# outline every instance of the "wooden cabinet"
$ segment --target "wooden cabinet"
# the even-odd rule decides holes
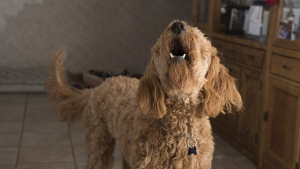
[[[266,53],[264,52],[266,51],[250,48],[246,47],[248,48],[244,48],[242,55],[242,63],[243,63],[250,66],[254,67],[261,70],[262,69]]]
[[[242,47],[238,45],[236,45],[232,43],[228,43],[226,47],[225,54],[224,56],[228,58],[236,61],[240,61],[242,51]]]
[[[238,112],[233,112],[235,113],[225,114],[220,114],[216,119],[217,122],[223,126],[226,126],[231,132],[235,133],[237,132],[238,120]],[[241,67],[231,63],[226,63],[226,66],[228,70],[230,75],[236,79],[238,86],[241,86],[239,85],[240,83],[241,71]]]
[[[193,25],[199,27],[206,34],[209,29],[210,22],[209,17],[211,15],[210,12],[211,1],[207,0],[194,0],[193,3],[192,19]]]
[[[274,16],[274,34],[272,35],[273,39],[272,40],[272,44],[275,46],[293,50],[299,51],[300,41],[299,17],[299,12],[300,8],[299,4],[299,0],[295,0],[297,1],[279,1],[279,3],[278,4],[274,6],[273,12]],[[289,13],[293,16],[294,14],[294,17],[290,18]]]
[[[239,114],[239,127],[238,134],[240,138],[244,140],[244,142],[247,142],[247,147],[252,153],[256,153],[257,151],[258,140],[259,126],[259,119],[261,100],[261,93],[262,73],[245,68],[244,68],[242,72],[241,93],[242,98],[244,107],[244,111]]]
[[[256,163],[259,169],[296,169],[300,168],[300,139],[300,70],[300,1],[280,1],[269,10],[269,17],[268,34],[266,38],[261,38],[257,36],[243,34],[243,35],[225,34],[226,6],[232,3],[238,3],[235,5],[244,5],[250,1],[240,1],[214,0],[209,2],[208,19],[206,23],[197,21],[197,17],[195,11],[199,12],[200,8],[193,6],[193,18],[193,22],[200,30],[204,29],[213,46],[217,48],[220,53],[220,57],[232,76],[238,79],[239,87],[244,105],[243,111],[233,114],[221,115],[211,121],[213,131],[220,136],[243,154]],[[194,4],[199,5],[200,0],[194,0]]]
[[[226,53],[227,47],[226,49],[227,45],[224,41],[223,41],[216,39],[212,39],[212,43],[215,48],[217,48],[219,54],[225,55],[224,54]]]
[[[298,165],[299,159],[299,127],[300,105],[300,89],[292,86],[271,78],[269,85],[268,98],[268,102],[267,111],[265,116],[266,124],[265,140],[264,149],[264,161],[268,160],[275,164],[278,168],[283,169],[295,169],[296,165]],[[267,164],[264,165],[270,168]]]
[[[275,54],[273,56],[272,54],[271,69],[271,73],[273,73],[279,76],[281,76],[285,78],[299,82],[300,82],[300,60],[289,58]]]
[[[256,162],[256,158],[258,151],[258,139],[260,123],[260,113],[262,97],[262,82],[263,76],[262,72],[258,69],[257,64],[261,69],[265,52],[262,50],[248,48],[248,47],[216,39],[212,39],[212,44],[219,50],[224,51],[225,65],[229,71],[230,75],[237,79],[239,90],[241,94],[243,102],[244,109],[239,112],[235,112],[232,114],[219,115],[216,119],[211,119],[212,123],[213,129],[217,134],[221,134],[225,140],[231,143],[235,147],[252,160]],[[247,60],[248,54],[252,56],[251,61],[253,62],[244,62]],[[227,136],[222,135],[225,131]],[[224,46],[226,46],[226,50],[224,50]]]

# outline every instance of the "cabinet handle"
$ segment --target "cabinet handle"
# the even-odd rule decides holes
[[[230,53],[235,53],[237,51],[233,50],[229,50]]]
[[[286,65],[281,66],[285,69],[291,69],[291,67],[287,65]]]
[[[253,55],[249,55],[248,56],[250,59],[254,59],[256,57]]]

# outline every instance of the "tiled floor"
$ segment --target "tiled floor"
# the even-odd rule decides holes
[[[54,114],[54,104],[49,102],[45,94],[0,94],[0,169],[84,169],[86,160],[84,149],[84,130],[81,121],[70,124],[58,122]],[[256,169],[255,165],[230,146],[215,134],[216,149],[214,154],[213,169]],[[121,169],[122,161],[120,153],[116,150],[115,157],[115,169]]]

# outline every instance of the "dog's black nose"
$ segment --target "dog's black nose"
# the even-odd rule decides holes
[[[172,32],[175,34],[181,34],[183,30],[184,32],[186,30],[185,25],[181,22],[174,22],[171,27]]]

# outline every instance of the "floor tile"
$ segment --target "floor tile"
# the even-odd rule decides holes
[[[48,119],[52,121],[55,121],[59,122],[59,119],[56,115],[54,110],[50,109],[45,109],[47,110],[27,110],[26,113],[26,120],[31,120]]]
[[[1,121],[0,124],[0,133],[20,133],[22,128],[23,122],[21,121]]]
[[[86,162],[87,160],[87,156],[85,152],[85,146],[83,145],[76,145],[74,146],[73,147],[73,148],[75,156],[76,162]]]
[[[213,159],[220,160],[227,158],[226,157],[226,156],[220,149],[216,148],[215,148],[213,156]]]
[[[79,162],[75,163],[77,164],[77,169],[85,169],[86,165],[86,162]]]
[[[85,133],[83,132],[71,132],[72,144],[75,145],[85,145]]]
[[[49,118],[56,121],[59,121],[55,114],[55,104],[48,101],[48,96],[44,94],[30,94],[28,98],[28,101],[26,113],[26,120],[40,119]]]
[[[115,161],[113,169],[122,169],[123,166],[122,161]],[[77,162],[77,169],[85,169],[86,165],[86,162]]]
[[[80,121],[74,121],[76,122],[69,123],[69,126],[71,134],[72,141],[73,145],[85,145],[85,131],[84,126],[82,120],[78,120]]]
[[[16,164],[18,149],[18,147],[9,147],[7,148],[0,148],[0,165],[12,165]]]
[[[223,151],[227,156],[236,157],[242,156],[242,154],[235,149],[230,145],[224,145],[216,144],[215,147],[216,147]]]
[[[237,166],[231,161],[227,159],[216,160],[214,159],[212,163],[212,169],[244,169],[242,168],[241,168]]]
[[[20,138],[21,134],[19,133],[7,133],[3,134],[0,134],[0,147],[17,147],[19,146]]]
[[[23,104],[16,103],[15,105],[11,105],[9,108],[7,105],[4,105],[7,107],[2,107],[4,106],[2,105],[7,103],[1,103],[0,108],[0,112],[1,112],[0,116],[0,120],[3,121],[22,121],[24,116],[25,110],[24,111],[25,103]]]
[[[38,146],[55,145],[70,145],[70,141],[69,134],[64,132],[24,132],[22,136],[22,139],[21,146]]]
[[[21,164],[17,166],[17,169],[75,169],[75,164],[73,163],[45,163],[43,164]]]
[[[222,150],[226,155],[231,156],[235,156],[233,157],[240,156],[241,156],[241,153],[238,152],[238,150],[234,149],[231,145],[226,142],[218,136],[216,137],[215,138],[215,147],[216,147]]]
[[[16,103],[25,102],[26,100],[27,94],[20,94],[22,93],[18,94],[20,93],[15,94],[11,93],[0,93],[0,102],[3,103],[7,103],[3,105],[9,105],[11,103]]]
[[[230,165],[234,165],[236,168],[245,169],[257,169],[256,165],[248,159],[226,142],[223,139],[216,135],[214,135],[215,141],[215,148],[213,162],[214,167],[212,167],[216,169],[218,168],[222,169],[222,164],[232,166]]]
[[[15,169],[15,165],[0,165],[0,169]]]
[[[8,94],[0,93],[0,102],[5,104],[1,104],[0,107],[1,108],[12,107],[13,105],[16,106],[16,104],[21,104],[25,105],[27,98],[27,94]],[[24,107],[23,108],[24,110]]]
[[[48,96],[47,94],[43,93],[32,93],[28,95],[28,107],[43,107],[43,104],[51,105],[55,105],[55,103],[49,101]]]
[[[35,120],[25,120],[24,128],[24,132],[61,132],[68,133],[68,128],[67,123],[63,122],[53,121],[46,118],[45,119]]]
[[[85,132],[84,126],[83,123],[83,121],[81,120],[77,121],[76,121],[69,124],[70,128],[70,131],[73,132]]]
[[[21,147],[20,150],[18,164],[37,163],[57,162],[73,162],[72,150],[70,146],[35,146],[33,147]]]
[[[243,156],[238,157],[240,158],[232,158],[232,161],[238,166],[243,169],[257,169],[256,165],[251,161],[245,157]]]
[[[0,116],[0,120],[3,121],[10,121],[14,120],[14,121],[18,120],[22,121],[24,116],[26,100],[27,98],[27,94],[0,94]]]
[[[224,153],[218,148],[216,148],[214,152],[212,164],[212,169],[240,169],[231,159],[231,158]]]

